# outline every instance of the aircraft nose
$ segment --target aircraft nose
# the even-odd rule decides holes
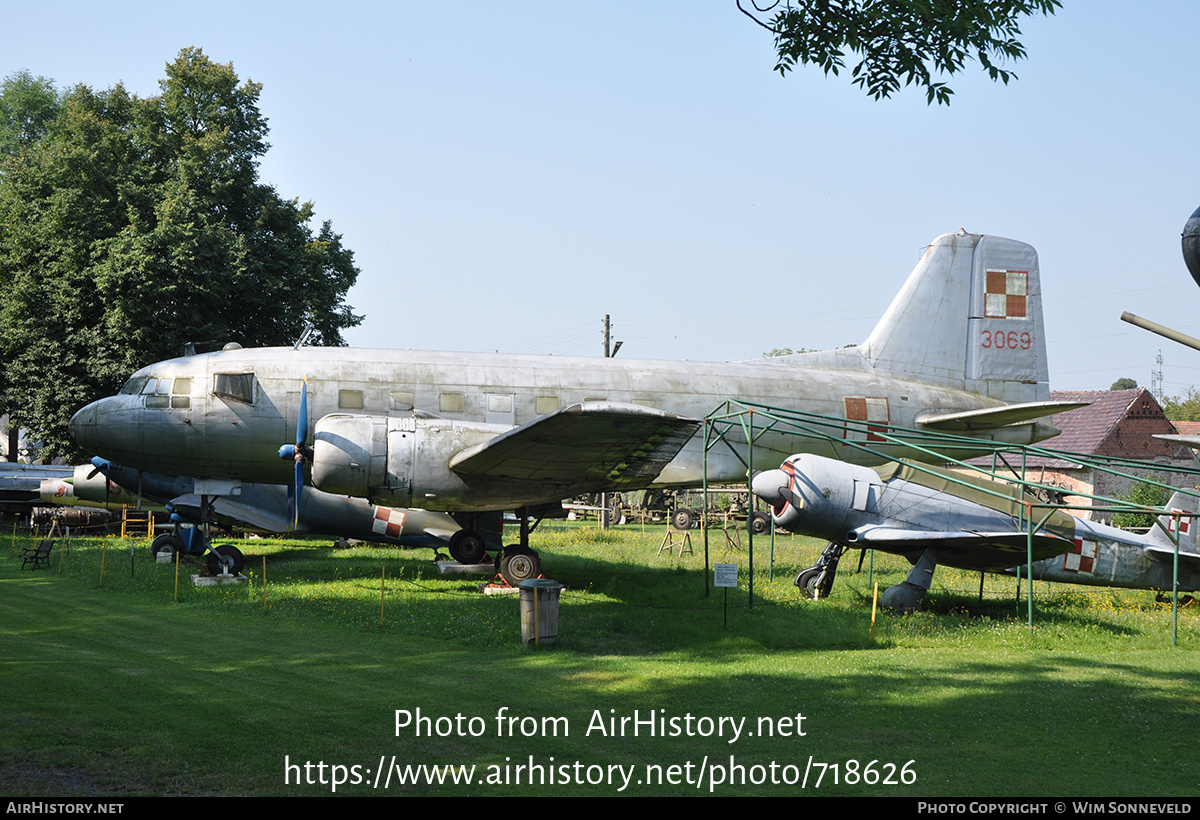
[[[94,437],[97,426],[98,406],[101,402],[97,401],[89,404],[75,413],[69,423],[69,431],[73,440],[85,450],[91,450],[94,443]]]
[[[100,454],[115,460],[119,463],[128,463],[128,459],[140,452],[142,431],[139,421],[139,408],[135,403],[140,397],[131,397],[118,395],[100,399],[85,406],[74,415],[69,423],[69,432],[76,443],[87,452]]]
[[[785,499],[783,492],[790,484],[790,478],[783,470],[775,469],[761,472],[754,476],[751,483],[754,494],[774,507],[781,507]]]

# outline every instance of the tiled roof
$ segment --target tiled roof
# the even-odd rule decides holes
[[[1050,398],[1055,401],[1088,402],[1088,406],[1054,415],[1051,422],[1063,432],[1058,436],[1039,444],[1048,448],[1086,455],[1109,455],[1140,459],[1175,458],[1180,455],[1180,446],[1153,438],[1153,434],[1174,432],[1173,427],[1150,392],[1145,387],[1125,390],[1097,391],[1053,391]],[[1075,465],[1063,460],[1032,457],[1026,462],[1030,466],[1065,468]]]

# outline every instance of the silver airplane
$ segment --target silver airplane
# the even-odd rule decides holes
[[[72,477],[42,481],[41,495],[44,501],[60,504],[87,503],[111,508],[134,505],[171,512],[175,522],[199,525],[208,517],[272,533],[322,534],[396,546],[446,548],[462,527],[449,513],[415,509],[399,509],[371,504],[363,499],[329,494],[313,489],[303,494],[298,514],[293,514],[294,497],[289,486],[241,483],[236,494],[206,499],[195,493],[196,479],[141,473],[94,458],[91,466],[77,466]],[[163,534],[152,540],[151,555],[179,551],[200,556],[209,545],[192,526],[181,533]],[[493,524],[480,529],[491,545],[499,547],[499,516]],[[222,553],[235,556],[229,572],[240,571],[241,557],[233,547]],[[221,556],[222,546],[212,550]]]
[[[136,469],[198,478],[198,492],[226,496],[238,482],[292,483],[399,507],[476,512],[537,507],[587,492],[695,486],[703,482],[701,420],[727,398],[852,420],[844,437],[872,440],[874,430],[894,426],[950,432],[1014,444],[1036,442],[1059,432],[1042,417],[1077,406],[1050,402],[1037,254],[1031,246],[1013,240],[962,232],[934,239],[868,339],[856,347],[735,363],[712,363],[330,348],[228,349],[159,362],[135,372],[118,395],[92,402],[73,417],[70,430],[81,447]],[[755,466],[775,467],[797,449],[860,461],[871,457],[835,442],[768,433],[754,440]],[[746,480],[745,443],[729,435],[729,447],[707,453],[707,480],[716,483]],[[521,560],[533,572],[539,568],[523,523],[520,544],[504,548],[497,561]],[[459,561],[478,561],[483,539],[471,538],[450,552]]]
[[[795,582],[811,598],[828,596],[839,556],[848,548],[876,549],[906,557],[915,565],[904,582],[888,588],[880,599],[883,606],[904,612],[920,607],[938,565],[1013,574],[1017,564],[1025,564],[1029,539],[1023,507],[1039,500],[1014,485],[895,461],[873,469],[808,454],[796,454],[778,468],[757,474],[752,483],[754,493],[771,505],[775,523],[793,533],[822,538],[832,542],[817,565],[800,573]],[[1166,515],[1144,536],[1053,510],[1032,534],[1033,578],[1072,583],[1163,590],[1172,589],[1174,538],[1179,540],[1179,589],[1193,591],[1200,587],[1200,554],[1197,550],[1197,521],[1189,515],[1200,509],[1196,495],[1176,492],[1166,507],[1181,516]],[[1046,513],[1034,507],[1035,524]]]

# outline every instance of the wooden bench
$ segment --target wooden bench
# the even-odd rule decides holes
[[[22,568],[25,568],[26,564],[32,562],[34,570],[44,565],[48,564],[51,550],[54,544],[53,540],[44,540],[36,547],[26,547],[21,551]]]

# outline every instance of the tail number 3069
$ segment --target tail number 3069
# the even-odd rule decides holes
[[[987,349],[993,348],[997,349],[1030,350],[1032,343],[1032,334],[1027,332],[1007,331],[1009,332],[984,330],[981,333],[981,347]]]

